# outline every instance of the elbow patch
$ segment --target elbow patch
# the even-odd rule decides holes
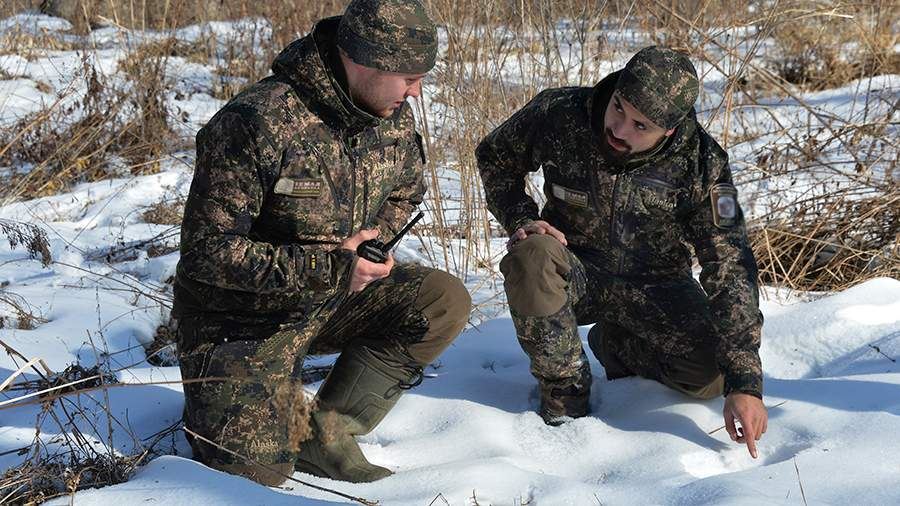
[[[729,229],[733,227],[737,224],[738,214],[737,191],[734,185],[726,183],[713,185],[710,191],[710,199],[714,225],[719,228],[725,229]]]

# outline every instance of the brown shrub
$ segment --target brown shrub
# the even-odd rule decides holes
[[[795,214],[776,220],[761,222],[751,229],[752,246],[760,269],[760,280],[765,284],[809,291],[824,291],[841,290],[875,277],[900,277],[900,185],[892,183],[863,198],[852,198],[840,193],[818,197],[805,204],[794,207]]]
[[[180,225],[183,215],[185,202],[183,198],[162,200],[149,206],[142,214],[142,218],[146,223],[150,223],[166,225]]]
[[[172,149],[176,137],[171,129],[165,99],[166,85],[165,66],[167,50],[161,52],[158,46],[135,48],[120,64],[126,78],[124,83],[112,83],[99,73],[86,52],[80,74],[87,92],[79,102],[66,105],[59,101],[41,111],[23,118],[0,134],[0,165],[28,165],[32,167],[27,173],[11,175],[4,196],[30,198],[57,193],[78,182],[93,181],[124,173],[143,174],[157,172],[159,159]]]
[[[783,80],[809,90],[817,90],[838,87],[858,78],[883,74],[892,74],[900,72],[900,56],[895,49],[899,35],[893,22],[900,17],[900,4],[877,0],[870,2],[818,6],[813,4],[806,8],[802,15],[786,16],[772,33],[775,51],[772,56],[770,66]]]

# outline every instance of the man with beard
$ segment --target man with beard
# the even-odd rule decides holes
[[[422,199],[424,154],[407,98],[419,96],[423,77],[434,65],[437,48],[436,29],[418,0],[352,0],[343,16],[321,20],[310,34],[287,46],[273,62],[273,75],[249,87],[227,103],[198,134],[196,168],[184,215],[173,313],[178,319],[178,347],[185,394],[185,427],[201,436],[191,439],[195,457],[206,465],[274,486],[296,470],[340,480],[367,483],[392,474],[389,469],[368,463],[353,436],[369,433],[395,405],[402,392],[420,383],[424,368],[445,349],[465,325],[470,308],[469,295],[460,281],[445,272],[420,266],[371,261],[356,254],[359,245],[378,236],[386,241],[401,229]],[[300,379],[305,354],[342,353],[319,390],[311,413]]]
[[[500,265],[518,340],[529,357],[540,392],[540,414],[551,426],[588,413],[592,375],[576,327],[595,322],[588,336],[589,347],[603,365],[609,380],[634,375],[650,378],[694,398],[705,399],[725,395],[724,420],[731,439],[747,445],[752,457],[757,457],[756,442],[766,430],[767,414],[762,401],[762,372],[758,352],[762,319],[758,306],[757,272],[725,152],[698,124],[693,106],[700,90],[696,71],[686,56],[666,48],[648,47],[636,53],[623,69],[609,75],[592,88],[576,87],[545,90],[491,133],[479,145],[476,152],[490,210],[509,233],[508,252]],[[546,203],[541,212],[525,191],[525,176],[543,168]],[[699,285],[692,277],[690,245],[702,268]]]

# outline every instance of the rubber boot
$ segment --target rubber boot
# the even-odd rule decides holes
[[[318,392],[316,411],[311,414],[310,423],[313,434],[312,438],[302,443],[296,461],[295,470],[332,479],[353,482],[371,482],[388,476],[393,473],[386,468],[369,463],[363,454],[354,436],[367,434],[384,418],[397,402],[403,391],[422,382],[422,368],[410,364],[411,360],[401,352],[379,352],[379,357],[365,346],[355,346],[343,351]]]

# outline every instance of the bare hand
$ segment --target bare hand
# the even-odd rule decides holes
[[[511,236],[506,245],[508,251],[519,241],[524,239],[528,236],[533,234],[550,235],[556,239],[566,247],[567,241],[563,233],[545,221],[541,220],[537,220],[518,228]]]
[[[726,397],[723,413],[724,415],[726,429],[733,441],[746,444],[753,459],[758,457],[756,443],[766,431],[768,418],[767,411],[762,401],[758,397],[740,392],[733,392]],[[740,422],[740,428],[736,427],[735,421]]]
[[[386,262],[382,264],[369,261],[363,258],[358,257],[352,271],[350,284],[349,288],[350,292],[358,292],[362,290],[369,284],[377,280],[388,276],[395,263],[393,257],[390,253]],[[361,230],[341,243],[341,248],[350,250],[355,252],[360,244],[368,240],[376,238],[380,232],[378,229],[368,229],[366,230]]]

